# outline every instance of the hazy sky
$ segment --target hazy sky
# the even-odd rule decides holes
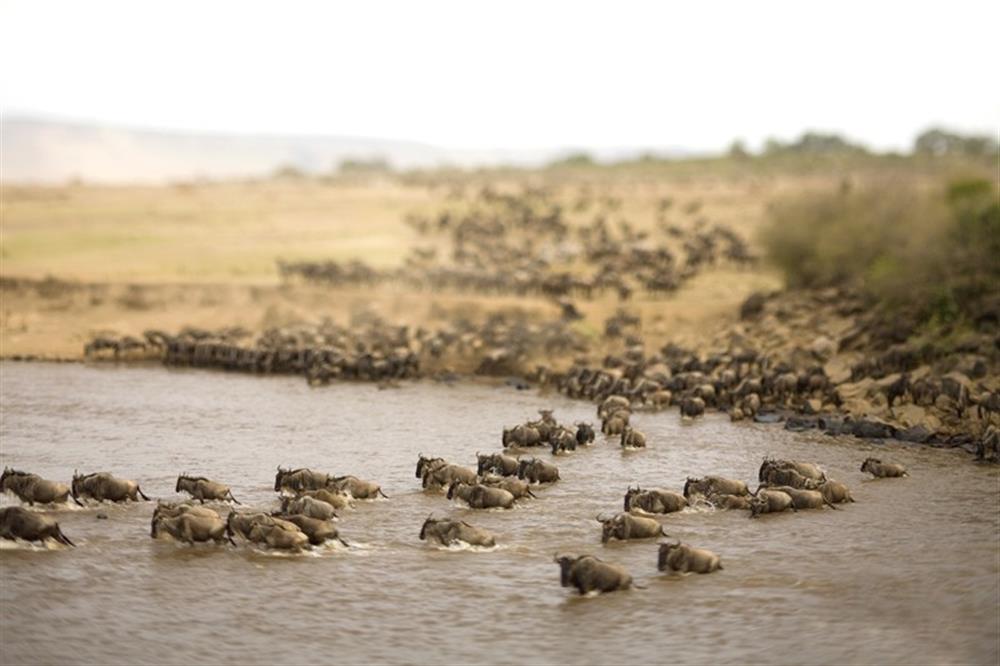
[[[0,15],[0,103],[4,113],[34,113],[147,127],[247,132],[339,134],[416,140],[451,148],[653,147],[720,148],[738,136],[757,146],[767,135],[789,138],[808,128],[839,131],[880,148],[909,146],[915,133],[931,124],[996,133],[1000,124],[997,36],[1000,2],[849,2],[514,2],[219,2],[2,1]]]

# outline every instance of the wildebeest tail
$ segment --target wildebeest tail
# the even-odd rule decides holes
[[[381,495],[382,497],[387,499],[389,498],[380,487],[377,490],[377,494]]]
[[[71,547],[75,547],[75,544],[67,537],[62,532],[60,528],[56,526],[54,537],[56,541],[63,544]]]
[[[149,497],[146,496],[138,485],[137,484],[136,489],[138,494],[143,500],[147,501],[151,501]]]
[[[234,503],[238,505],[243,505],[235,498],[230,490],[229,492],[228,490],[228,496]]]

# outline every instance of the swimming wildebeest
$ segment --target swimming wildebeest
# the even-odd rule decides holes
[[[646,445],[646,437],[643,433],[629,426],[625,426],[622,431],[620,438],[620,446],[627,449],[644,448]]]
[[[612,413],[602,420],[602,433],[607,436],[612,436],[621,435],[629,424],[630,418],[630,412],[626,410],[619,410]]]
[[[154,513],[151,523],[151,537],[157,539],[163,531],[176,540],[192,545],[196,542],[204,542],[213,541],[218,544],[228,541],[234,543],[227,533],[226,524],[217,514],[215,516],[201,515],[189,512],[185,512],[173,517]]]
[[[745,496],[750,494],[747,484],[743,481],[710,475],[702,478],[687,478],[683,491],[683,495],[690,500],[695,495],[701,495],[705,497],[713,495],[736,495]]]
[[[553,429],[548,439],[553,455],[567,451],[575,451],[577,444],[575,432],[564,427],[560,426]]]
[[[323,501],[307,496],[300,496],[295,498],[285,497],[281,498],[281,512],[287,514],[300,514],[322,520],[331,520],[338,517],[334,510],[333,506]]]
[[[703,574],[709,573],[723,569],[719,556],[709,550],[694,548],[679,541],[675,543],[661,543],[659,549],[657,567],[660,572],[668,570],[685,574],[689,572]]]
[[[828,501],[822,493],[817,490],[803,489],[799,489],[787,486],[769,486],[767,489],[786,493],[793,499],[793,506],[796,510],[807,509],[820,509],[827,505],[832,509],[837,509],[834,505]]]
[[[788,510],[795,511],[794,501],[791,496],[784,492],[774,490],[758,489],[757,493],[750,501],[751,518],[756,518],[759,514],[781,512]]]
[[[633,509],[638,509],[650,513],[669,513],[679,511],[688,506],[688,501],[682,494],[668,490],[658,489],[642,490],[638,485],[635,489],[628,487],[624,500],[624,510],[629,511]]]
[[[103,472],[80,475],[74,472],[71,484],[71,494],[77,500],[82,497],[99,501],[109,500],[113,502],[138,501],[139,497],[146,501],[150,501],[135,481],[116,478],[109,473]]]
[[[833,480],[826,480],[814,489],[820,492],[827,501],[833,504],[847,502],[853,502],[855,501],[850,492],[848,487],[844,483]]]
[[[297,525],[261,512],[254,512],[244,513],[233,511],[227,516],[226,527],[227,533],[230,538],[237,534],[251,542],[265,545],[271,548],[299,550],[308,544],[309,538]]]
[[[532,459],[523,459],[519,461],[518,474],[518,478],[527,480],[532,483],[550,483],[560,480],[559,469],[554,465],[534,458]]]
[[[578,446],[588,446],[595,441],[595,432],[593,426],[588,423],[581,422],[576,424],[577,428],[575,436]]]
[[[759,482],[763,482],[767,480],[767,474],[770,469],[792,469],[800,475],[807,479],[821,482],[826,480],[826,475],[816,464],[784,460],[778,460],[765,457],[759,469],[758,478]]]
[[[655,519],[637,516],[623,512],[609,518],[596,517],[597,521],[602,523],[602,543],[606,543],[613,538],[621,540],[653,538],[661,536],[668,536],[664,530],[663,526]]]
[[[477,474],[482,475],[488,473],[498,474],[502,476],[517,476],[518,461],[516,458],[499,453],[491,454],[481,454],[477,453]]]
[[[876,478],[891,478],[909,476],[907,470],[903,465],[895,463],[884,463],[878,459],[869,457],[863,463],[860,469],[861,472],[866,472],[870,473]]]
[[[496,540],[494,535],[485,529],[472,526],[465,522],[446,519],[435,519],[429,515],[422,527],[419,539],[424,540],[431,538],[436,539],[443,545],[447,546],[457,542],[463,542],[475,546],[492,547],[496,545]]]
[[[705,401],[699,397],[685,397],[680,403],[680,411],[682,419],[692,419],[703,415],[706,407]]]
[[[154,509],[153,516],[153,521],[160,517],[164,517],[173,518],[185,514],[219,518],[218,512],[211,508],[196,504],[189,501],[172,503],[159,501]]]
[[[274,517],[279,518],[295,525],[308,536],[310,545],[322,545],[325,541],[335,539],[345,546],[349,546],[348,542],[339,536],[338,528],[329,521],[311,517],[303,514],[275,514]]]
[[[533,425],[522,424],[509,428],[504,428],[502,432],[502,445],[505,448],[518,447],[533,447],[543,444],[543,438],[539,429]]]
[[[380,495],[384,498],[389,498],[381,489],[380,485],[372,481],[363,480],[351,475],[336,477],[331,477],[328,483],[328,487],[342,493],[345,492],[355,499],[375,499]]]
[[[38,475],[9,468],[5,468],[0,479],[0,491],[13,493],[22,501],[31,505],[35,504],[66,503],[70,496],[71,489],[68,485],[44,479]],[[77,504],[81,503],[74,498]]]
[[[278,466],[273,491],[278,492],[285,490],[296,492],[326,488],[331,477],[328,473],[314,471],[308,468],[284,469]]]
[[[422,486],[426,489],[442,489],[448,487],[455,481],[461,481],[468,484],[475,484],[478,475],[474,470],[446,462],[441,458],[426,458],[419,454],[417,468],[417,477],[422,479]]]
[[[515,499],[512,493],[501,488],[481,485],[469,485],[459,481],[454,481],[449,487],[447,495],[448,499],[458,498],[464,500],[473,509],[501,508],[508,509],[513,508]]]
[[[351,499],[348,495],[325,488],[324,489],[303,491],[296,494],[296,497],[308,497],[328,503],[335,509],[352,508],[353,506]]]
[[[560,565],[561,571],[560,582],[562,587],[575,587],[581,595],[594,591],[601,593],[627,589],[633,585],[632,576],[621,566],[607,563],[590,555],[554,557],[554,562]]]
[[[31,542],[36,541],[44,543],[45,539],[52,539],[61,544],[71,546],[75,545],[70,539],[63,534],[57,521],[51,517],[30,511],[19,506],[13,506],[0,509],[0,538],[12,541],[19,539]]]
[[[183,474],[178,476],[174,492],[186,492],[203,504],[205,500],[224,501],[230,500],[236,504],[241,504],[235,499],[228,485],[210,480],[204,477],[196,477]]]
[[[598,409],[598,417],[603,420],[615,412],[621,410],[630,410],[631,404],[629,398],[621,395],[610,395],[600,405]]]
[[[526,497],[537,498],[530,490],[530,484],[526,481],[513,477],[487,476],[480,476],[477,484],[501,488],[509,492],[514,496],[515,500],[522,499]]]

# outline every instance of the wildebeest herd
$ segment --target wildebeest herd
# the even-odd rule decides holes
[[[221,510],[220,503],[241,505],[228,485],[200,476],[180,474],[173,489],[190,497],[184,501],[156,501],[149,526],[153,539],[168,539],[193,546],[200,543],[235,546],[242,544],[258,549],[297,552],[335,542],[351,547],[334,522],[357,501],[387,498],[379,484],[350,475],[338,476],[306,468],[290,469],[278,467],[273,484],[278,506]],[[687,479],[682,489],[627,487],[621,512],[595,517],[601,527],[601,542],[670,538],[661,516],[688,509],[745,510],[752,519],[767,513],[829,508],[854,500],[847,485],[832,479],[815,463],[765,458],[759,468],[755,492],[745,481],[714,475]],[[540,418],[502,431],[502,452],[476,453],[477,467],[468,467],[437,457],[418,456],[415,473],[426,493],[442,494],[471,508],[505,510],[537,498],[543,488],[563,480],[556,464],[524,454],[535,448],[548,448],[555,457],[595,445],[595,429],[585,422],[570,428],[558,423],[550,410],[540,410]],[[49,506],[72,501],[82,506],[92,503],[150,501],[138,483],[103,472],[73,475],[69,485],[6,467],[0,479],[0,490],[16,495],[24,504]],[[630,572],[590,555],[556,555],[562,585],[575,587],[581,594],[626,589],[634,584]],[[75,545],[51,515],[19,506],[0,508],[0,539]],[[420,526],[419,539],[447,547],[462,545],[491,548],[501,541],[490,531],[461,520],[431,516]],[[659,543],[656,564],[658,571],[676,573],[710,573],[723,568],[719,554],[674,540]],[[868,457],[859,468],[875,477],[907,476],[904,466]],[[597,407],[602,421],[629,414],[627,401],[608,398]],[[626,433],[639,434],[626,426],[616,437],[623,448],[633,448]]]

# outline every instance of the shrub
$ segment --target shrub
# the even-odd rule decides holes
[[[782,272],[789,287],[817,287],[840,286],[859,289],[886,306],[914,308],[926,319],[952,320],[975,310],[983,299],[997,295],[1000,271],[1000,208],[994,186],[989,181],[970,180],[951,183],[948,187],[926,190],[908,182],[882,182],[859,188],[843,186],[837,191],[793,195],[773,202],[760,238],[768,259]]]

